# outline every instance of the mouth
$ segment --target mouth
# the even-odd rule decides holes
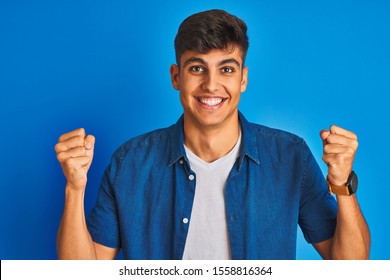
[[[195,99],[199,102],[199,103],[205,107],[215,109],[219,108],[223,103],[226,99],[227,98],[216,97],[212,97],[208,98],[204,97],[199,97]]]

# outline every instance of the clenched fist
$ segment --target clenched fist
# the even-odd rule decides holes
[[[342,186],[346,183],[350,173],[352,171],[352,167],[354,159],[358,145],[357,137],[354,133],[337,126],[332,125],[329,130],[321,130],[320,135],[323,141],[323,155],[322,160],[327,164],[328,168],[328,180],[333,184],[338,186]]]
[[[86,135],[85,130],[81,128],[67,133],[60,136],[58,142],[55,146],[55,150],[57,154],[57,158],[61,166],[67,181],[67,186],[77,190],[82,190],[85,188],[87,180],[87,173],[92,163],[94,151],[95,137],[91,135]]]

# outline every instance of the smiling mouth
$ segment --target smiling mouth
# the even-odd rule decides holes
[[[214,97],[210,98],[197,98],[197,101],[201,103],[210,107],[213,107],[218,105],[222,103],[227,99],[225,98]]]

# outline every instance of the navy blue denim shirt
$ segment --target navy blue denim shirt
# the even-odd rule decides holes
[[[302,139],[290,133],[250,123],[239,113],[242,132],[240,154],[235,163],[226,182],[225,190],[226,212],[232,259],[296,259],[297,226],[300,226],[307,241],[313,243],[323,241],[332,237],[336,226],[337,206],[334,198],[328,192],[323,174],[308,147]],[[130,140],[124,144],[114,153],[112,160],[103,177],[97,201],[88,218],[87,225],[92,237],[95,242],[114,248],[122,248],[124,259],[182,259],[190,221],[196,182],[196,175],[191,169],[184,149],[183,116],[171,127],[154,131]]]

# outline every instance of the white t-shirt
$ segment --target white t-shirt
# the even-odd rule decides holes
[[[218,260],[231,259],[228,231],[227,227],[224,191],[227,178],[239,154],[239,150],[241,141],[241,133],[235,146],[229,153],[215,161],[210,163],[204,161],[194,154],[185,146],[185,150],[190,163],[191,169],[196,173],[196,183],[195,194],[187,238],[183,255],[183,259],[204,259],[209,260],[213,259]]]

